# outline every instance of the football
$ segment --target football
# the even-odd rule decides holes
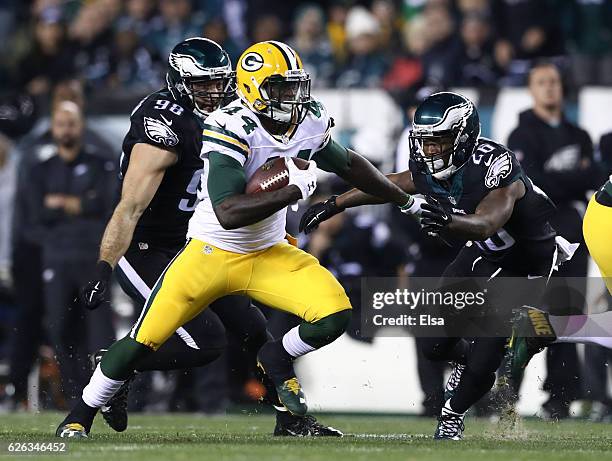
[[[267,191],[272,191],[280,189],[288,185],[289,181],[289,173],[285,161],[283,157],[279,157],[268,161],[258,168],[248,181],[246,188],[246,194],[252,194]],[[301,169],[307,169],[309,161],[294,157],[292,159],[295,165]]]

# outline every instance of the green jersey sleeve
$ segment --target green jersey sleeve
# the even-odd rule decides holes
[[[318,168],[328,172],[334,173],[342,177],[350,168],[351,164],[351,157],[349,151],[345,147],[331,139],[330,138],[325,147],[315,153],[312,158],[317,164]]]
[[[239,161],[225,154],[214,151],[210,151],[208,156],[209,162],[209,171],[207,185],[209,196],[213,206],[217,206],[227,198],[231,196],[244,193],[246,185],[246,177],[244,169]]]

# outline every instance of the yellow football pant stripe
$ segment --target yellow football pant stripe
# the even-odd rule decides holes
[[[583,232],[585,241],[591,256],[597,265],[605,281],[607,287],[612,295],[612,208],[602,205],[595,200],[595,195],[593,195],[588,205],[583,222]]]
[[[166,270],[164,277],[159,280],[148,302],[149,307],[136,330],[136,341],[157,350],[173,333],[176,329],[196,316],[212,302],[225,295],[245,295],[270,307],[293,314],[309,322],[314,322],[335,313],[352,307],[340,283],[311,255],[287,243],[280,243],[262,251],[246,254],[239,254],[223,250],[193,238]]]

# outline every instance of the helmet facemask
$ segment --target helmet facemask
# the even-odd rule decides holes
[[[207,116],[212,112],[228,103],[234,96],[236,88],[235,83],[235,72],[225,69],[211,69],[211,74],[206,76],[192,77],[181,77],[182,88],[178,88],[181,93],[189,97],[194,107],[194,112],[203,117]]]
[[[455,158],[455,153],[459,145],[462,129],[461,127],[454,129],[434,132],[434,131],[416,127],[410,132],[409,141],[411,158],[418,162],[423,164],[430,174],[436,179],[445,180],[449,178],[458,168],[454,163]]]
[[[260,110],[256,104],[256,109],[263,115],[269,118],[283,127],[285,131],[300,124],[306,116],[308,109],[308,105],[311,101],[310,90],[311,81],[309,75],[302,69],[286,71],[285,76],[275,75],[267,78],[260,87],[260,92],[262,97]]]

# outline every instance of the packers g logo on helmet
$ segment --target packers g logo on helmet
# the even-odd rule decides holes
[[[241,63],[242,68],[247,71],[252,72],[258,70],[262,67],[264,63],[264,59],[259,53],[253,52],[249,52],[242,58]]]
[[[304,70],[301,59],[293,49],[284,43],[275,41],[267,41],[255,44],[248,48],[239,59],[236,73],[237,93],[240,99],[252,110],[281,124],[283,128],[287,129],[302,122],[307,112],[307,105],[311,102],[310,93],[310,77]]]

